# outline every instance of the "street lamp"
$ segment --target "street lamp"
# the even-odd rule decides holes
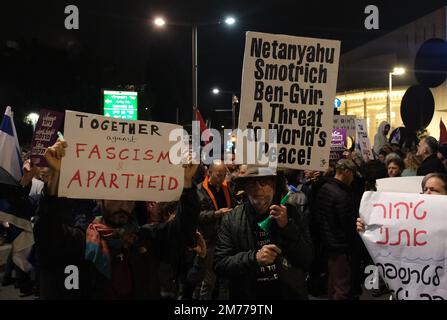
[[[387,115],[387,121],[390,125],[391,105],[392,85],[392,76],[394,75],[399,76],[405,74],[406,71],[405,68],[401,67],[395,67],[392,72],[389,73],[389,84],[388,101],[386,113]]]
[[[198,78],[197,73],[198,69],[197,56],[197,32],[198,26],[205,26],[215,24],[221,24],[221,20],[213,23],[192,24],[186,23],[170,23],[174,25],[187,26],[192,28],[192,101],[192,116],[193,122],[196,118],[195,116],[196,114],[196,110],[198,106]],[[158,27],[162,27],[166,24],[166,20],[160,17],[156,17],[154,20],[154,24]],[[236,23],[236,19],[233,17],[226,17],[224,21],[226,25],[233,25]]]
[[[25,117],[25,121],[33,126],[33,132],[35,131],[35,127],[39,118],[39,114],[35,113],[30,113]]]
[[[239,102],[239,98],[235,95],[233,91],[231,91],[221,90],[217,88],[213,88],[212,91],[213,94],[216,95],[223,93],[231,94],[232,96],[231,105],[232,103],[232,130],[235,130],[235,126],[236,104],[240,103]]]

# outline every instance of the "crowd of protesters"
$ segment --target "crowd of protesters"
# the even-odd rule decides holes
[[[424,176],[421,193],[447,195],[447,146],[438,144],[435,138],[428,136],[418,142],[416,150],[406,149],[388,139],[389,125],[383,122],[374,140],[374,160],[365,159],[356,151],[346,149],[342,159],[332,164],[326,172],[290,170],[276,171],[269,168],[229,164],[216,159],[210,166],[185,164],[185,180],[183,194],[178,202],[163,203],[102,200],[75,200],[57,197],[60,166],[68,142],[59,141],[47,150],[45,156],[50,168],[41,169],[32,166],[24,155],[24,175],[21,182],[23,189],[20,207],[27,206],[32,211],[35,243],[28,259],[33,268],[26,273],[9,258],[2,282],[3,286],[16,284],[23,296],[35,294],[44,299],[181,299],[185,300],[236,299],[307,299],[310,295],[332,299],[358,299],[362,293],[363,271],[365,266],[372,263],[359,235],[366,228],[358,215],[363,191],[376,190],[376,180],[387,177]],[[75,265],[79,270],[79,290],[66,290],[66,266]],[[6,240],[13,230],[6,221],[1,224],[2,234]],[[374,293],[380,295],[388,290],[383,282],[381,288]],[[260,223],[271,217],[269,228],[263,228]],[[287,199],[290,184],[296,189]]]

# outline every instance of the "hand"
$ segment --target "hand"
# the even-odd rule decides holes
[[[207,249],[205,240],[204,239],[200,232],[196,231],[196,234],[195,234],[197,246],[192,249],[202,258],[205,258]]]
[[[59,172],[60,170],[61,164],[61,160],[65,155],[65,148],[67,148],[67,142],[62,140],[58,139],[56,143],[52,146],[47,148],[44,155],[48,163],[50,168],[54,171]]]
[[[21,180],[20,183],[23,187],[25,187],[29,186],[32,182],[32,180],[35,175],[37,171],[37,167],[33,166],[31,161],[29,159],[25,161],[22,168],[23,170],[23,175]]]
[[[220,218],[229,213],[232,209],[230,208],[222,208],[218,210],[214,212],[214,214],[216,218]]]
[[[365,225],[364,221],[360,218],[357,218],[356,227],[357,232],[359,233],[363,233],[365,230]]]
[[[47,190],[49,195],[53,196],[57,196],[58,192],[59,178],[60,169],[61,165],[61,160],[65,155],[65,149],[67,146],[67,142],[63,140],[58,139],[57,142],[46,150],[44,156],[47,161],[52,172],[48,181]]]
[[[269,208],[270,210],[270,214],[274,220],[276,220],[277,223],[280,228],[285,228],[288,222],[287,208],[283,205],[279,206],[277,205],[273,205]]]
[[[200,164],[193,164],[191,155],[188,155],[187,159],[186,164],[183,164],[183,168],[185,169],[184,176],[184,188],[191,188],[192,186],[192,180],[196,172],[199,165]]]
[[[256,259],[259,265],[264,266],[273,264],[277,256],[277,255],[281,254],[281,249],[276,246],[277,245],[271,244],[267,244],[269,245],[264,245],[256,254]]]

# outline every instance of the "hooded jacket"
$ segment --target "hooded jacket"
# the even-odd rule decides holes
[[[377,134],[374,137],[374,145],[373,149],[376,154],[378,154],[383,147],[387,145],[389,145],[388,140],[386,136],[383,132],[386,125],[390,125],[385,121],[382,121],[379,126]]]

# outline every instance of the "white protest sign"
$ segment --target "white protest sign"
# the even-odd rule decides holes
[[[343,128],[347,130],[347,136],[353,137],[355,140],[356,136],[356,121],[355,123],[356,116],[350,115],[334,115],[333,118],[333,128]]]
[[[356,148],[360,150],[362,155],[364,159],[374,160],[374,158],[370,144],[369,137],[368,139],[367,129],[365,121],[365,119],[359,119],[357,118],[355,119],[357,135]]]
[[[422,188],[421,184],[424,177],[422,176],[410,176],[406,177],[397,177],[377,179],[376,181],[377,191],[386,192],[414,193],[418,193],[418,194],[422,192]]]
[[[328,165],[333,123],[333,107],[337,82],[340,47],[339,41],[251,32],[247,32],[244,58],[239,126],[242,131],[249,129],[264,129],[267,135],[270,129],[277,129],[277,157],[279,167],[319,170],[327,169]]]
[[[111,118],[93,114],[70,111],[66,111],[64,132],[67,143],[66,155],[62,161],[59,188],[59,196],[65,196],[71,198],[100,199],[117,200],[170,201],[179,199],[182,192],[184,180],[184,170],[181,165],[174,165],[170,163],[169,149],[177,142],[169,142],[169,134],[171,130],[181,128],[180,126],[164,123],[144,121],[135,121]]]
[[[447,221],[446,216],[447,196],[400,193],[364,192],[360,208],[360,216],[365,222],[367,228],[361,236],[379,272],[398,300],[447,300],[447,279],[446,268],[447,246]]]

